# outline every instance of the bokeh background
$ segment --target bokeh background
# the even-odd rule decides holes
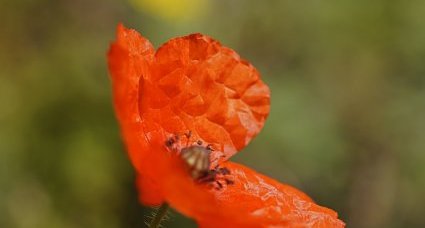
[[[286,183],[296,186],[311,196],[320,204],[335,209],[350,227],[425,227],[425,1],[417,0],[296,1],[284,0],[257,1],[237,0],[132,0],[128,1],[98,0],[26,0],[14,1],[0,0],[0,227],[100,227],[104,228],[127,227],[144,227],[144,220],[151,210],[138,204],[134,182],[134,173],[124,151],[111,103],[111,87],[105,57],[109,44],[114,38],[118,21],[136,29],[158,46],[170,38],[196,32],[208,34],[234,49],[258,68],[272,90],[272,109],[263,131],[247,148],[233,159]],[[165,227],[197,227],[194,222],[174,212]]]

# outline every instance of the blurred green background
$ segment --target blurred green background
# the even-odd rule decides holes
[[[103,227],[142,227],[150,209],[139,205],[134,184],[134,173],[124,151],[111,103],[111,88],[105,56],[110,42],[115,39],[115,27],[119,21],[136,29],[158,46],[170,38],[196,32],[208,34],[234,49],[258,68],[272,90],[272,109],[263,131],[247,148],[233,159],[286,183],[300,188],[320,204],[335,209],[350,227],[425,227],[425,1],[415,0],[298,1],[282,0],[259,1],[235,0],[133,0],[129,1],[97,0],[26,0],[14,1],[0,0],[0,227]],[[194,222],[174,212],[165,227],[196,227]]]

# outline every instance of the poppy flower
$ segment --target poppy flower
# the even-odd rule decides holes
[[[228,161],[230,157],[246,146],[260,131],[269,112],[270,97],[268,87],[262,82],[258,72],[250,63],[241,59],[237,53],[209,37],[201,34],[194,34],[170,40],[156,51],[148,40],[134,30],[125,28],[121,23],[117,29],[117,38],[110,48],[108,55],[108,63],[112,79],[114,106],[130,159],[136,171],[140,200],[145,205],[154,206],[167,203],[183,214],[196,220],[200,227],[344,227],[344,223],[337,218],[337,213],[332,210],[318,205],[304,193],[290,186],[280,183],[245,166]],[[194,145],[208,150],[208,173],[205,180],[201,181],[193,176],[188,168],[188,161],[182,158],[182,153]]]

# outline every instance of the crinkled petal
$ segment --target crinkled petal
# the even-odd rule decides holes
[[[150,74],[143,75],[143,80],[140,87],[140,98],[139,102],[141,118],[149,125],[146,130],[162,128],[165,135],[169,135],[191,131],[193,138],[212,145],[215,151],[212,156],[224,161],[247,145],[250,141],[262,128],[269,111],[269,89],[261,80],[257,71],[252,65],[242,59],[232,50],[223,46],[218,42],[207,36],[199,34],[193,34],[188,36],[172,39],[161,47],[156,52]]]
[[[196,220],[201,227],[344,227],[344,223],[337,218],[337,213],[330,209],[315,204],[307,195],[291,186],[282,184],[247,167],[231,162],[223,162],[220,167],[226,167],[231,173],[227,175],[219,176],[216,180],[223,186],[219,188],[217,182],[203,183],[197,183],[191,178],[179,157],[168,153],[167,149],[158,144],[155,150],[164,152],[154,155],[159,159],[149,162],[157,162],[158,182],[162,185],[161,190],[166,200],[171,206],[187,216]],[[161,137],[159,133],[152,137]],[[231,181],[233,183],[226,183],[226,179]]]
[[[157,190],[158,186],[154,178],[149,174],[153,166],[144,166],[145,157],[149,155],[149,145],[144,133],[142,122],[139,113],[138,100],[139,102],[139,82],[142,75],[149,73],[149,65],[153,62],[154,50],[150,42],[134,30],[126,29],[121,23],[117,29],[117,40],[112,44],[108,53],[108,64],[112,79],[113,95],[115,109],[120,125],[122,134],[131,160],[138,173],[142,174],[145,178],[139,178],[139,183],[145,187],[141,197],[142,202],[149,205],[157,205],[163,202],[163,198]]]

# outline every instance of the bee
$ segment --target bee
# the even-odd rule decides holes
[[[202,141],[198,140],[195,145],[188,146],[188,144],[183,148],[181,149],[179,154],[182,160],[185,164],[189,171],[189,173],[193,179],[199,183],[207,183],[216,182],[219,190],[224,186],[217,180],[217,176],[222,175],[222,176],[229,175],[230,171],[226,168],[220,168],[218,165],[212,169],[210,169],[211,164],[211,160],[210,156],[213,149],[211,143],[204,147]],[[173,146],[179,139],[178,135],[175,135],[166,140],[165,145],[169,148],[175,150]],[[191,136],[190,130],[188,133],[184,133],[188,141]],[[233,181],[224,178],[226,184],[233,184]]]
[[[180,155],[182,159],[186,164],[189,169],[191,175],[193,179],[198,180],[208,175],[210,168],[211,163],[210,158],[211,150],[207,149],[207,148],[200,145],[191,145],[193,146],[186,147],[182,149],[181,150]]]

